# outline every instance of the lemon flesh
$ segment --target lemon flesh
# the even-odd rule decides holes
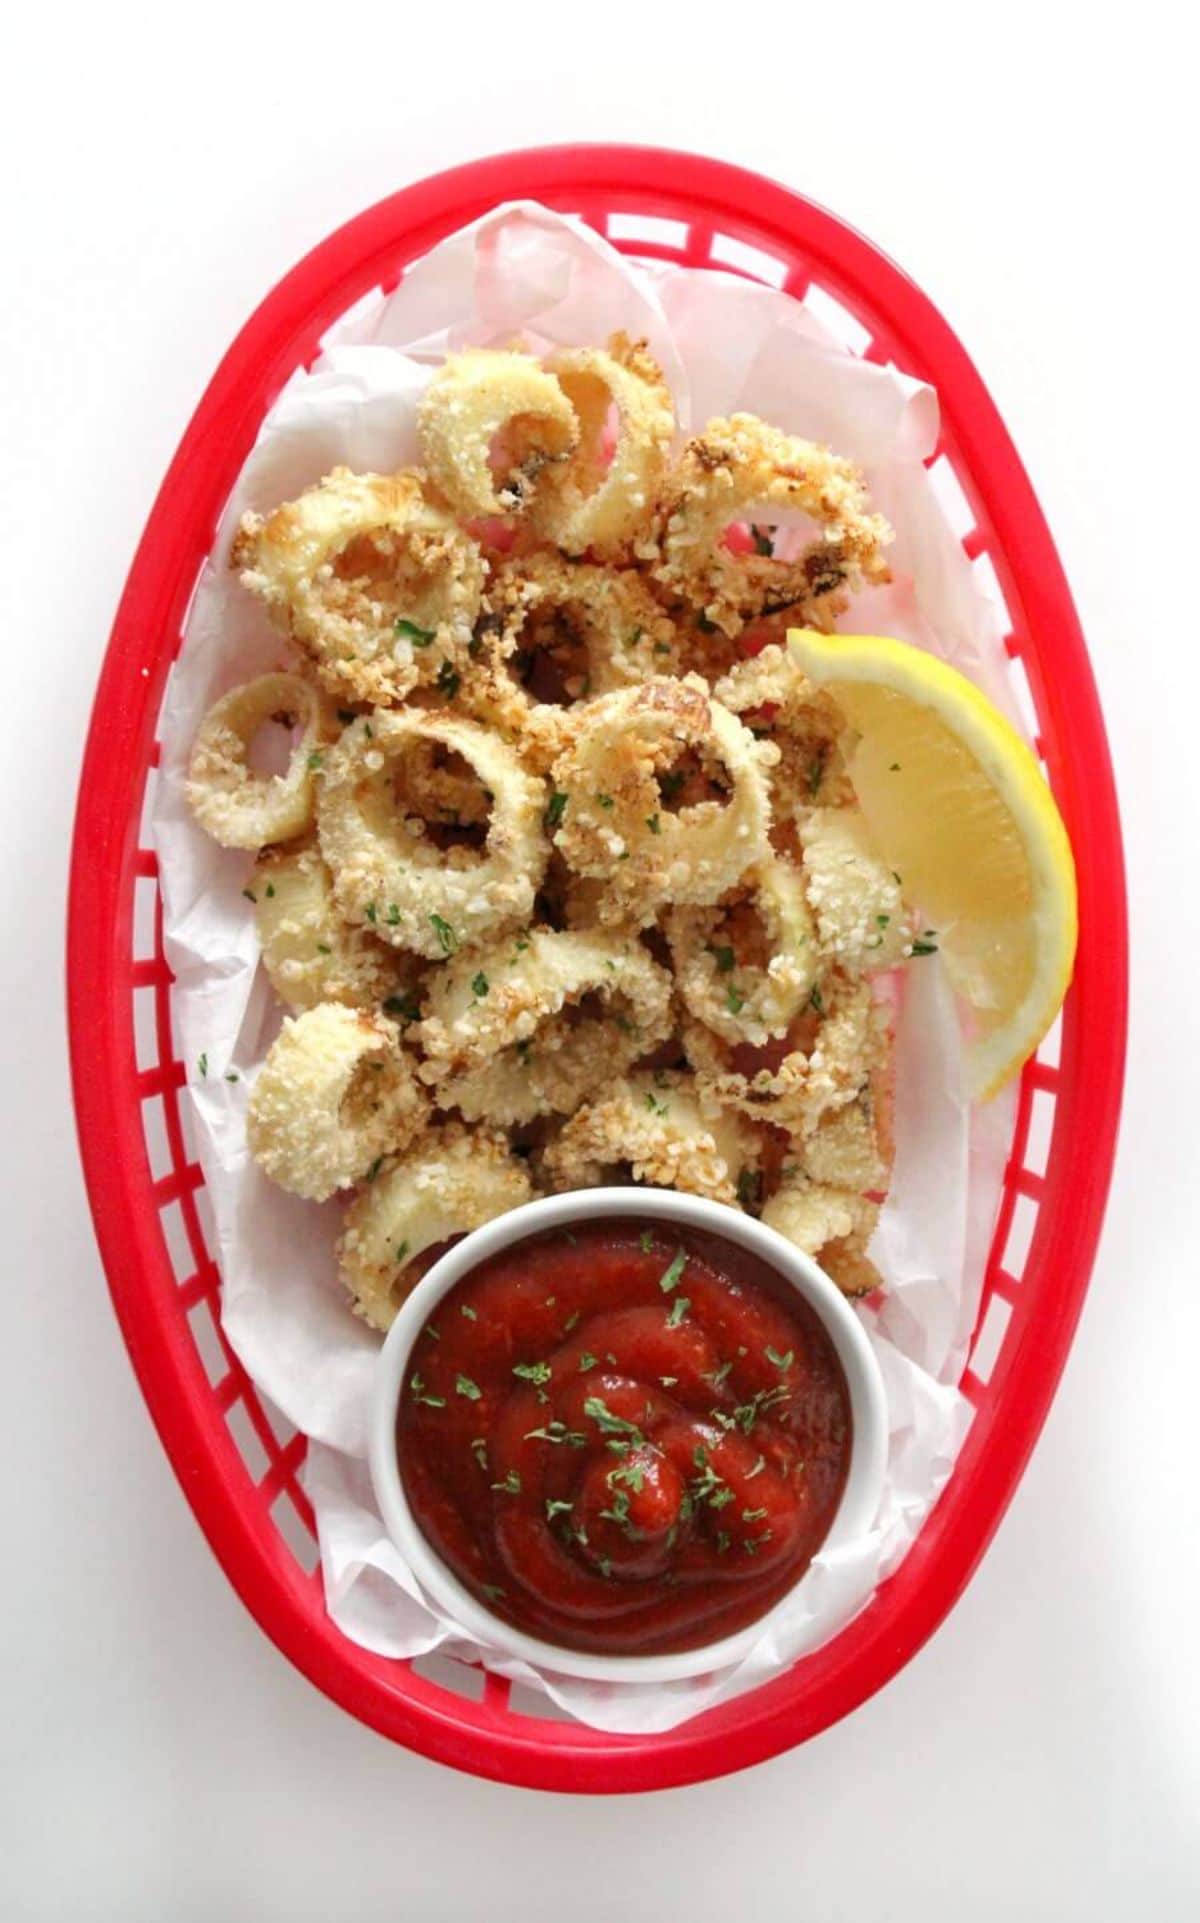
[[[788,645],[805,674],[833,697],[849,723],[848,769],[873,838],[900,880],[906,899],[918,905],[929,932],[918,936],[918,953],[927,941],[941,953],[951,983],[972,1010],[967,1070],[972,1094],[983,1100],[995,1094],[1033,1053],[1057,1014],[1071,979],[1077,936],[1077,893],[1072,851],[1055,801],[1028,746],[974,684],[934,656],[896,639],[792,630]]]

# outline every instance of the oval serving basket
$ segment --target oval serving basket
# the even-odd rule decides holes
[[[713,160],[638,147],[540,149],[482,160],[414,185],[366,211],[319,246],[262,303],[221,363],[170,465],[128,577],[99,681],[79,792],[69,899],[68,998],[74,1090],[82,1157],[100,1248],[118,1317],[150,1411],[190,1504],[232,1583],[276,1645],[331,1698],[387,1736],[441,1761],[516,1785],[613,1793],[679,1785],[745,1766],[807,1739],[861,1703],[907,1662],[956,1601],[1004,1512],[1049,1408],[1086,1290],[1110,1177],[1121,1097],[1127,999],[1125,905],[1119,823],[1104,728],[1078,620],[1051,538],[1017,454],[980,378],[936,309],[894,265],[837,219],[777,184]],[[966,551],[1005,606],[1012,674],[1078,855],[1081,935],[1075,979],[1059,1025],[1024,1073],[1006,1180],[964,1390],[975,1416],[950,1481],[906,1560],[851,1626],[784,1676],[662,1736],[614,1737],[562,1720],[504,1680],[453,1662],[384,1660],[347,1641],[325,1616],[310,1510],[299,1481],[305,1442],[264,1405],[219,1333],[219,1273],[208,1241],[202,1174],[189,1150],[181,1066],[173,1042],[171,975],[163,957],[155,858],[145,831],[162,694],[194,587],[228,495],[265,415],[292,372],[314,360],[326,329],[371,289],[389,289],[436,242],[505,199],[526,197],[577,214],[627,254],[743,273],[805,300],[853,351],[932,383],[941,399],[942,435],[930,471]]]

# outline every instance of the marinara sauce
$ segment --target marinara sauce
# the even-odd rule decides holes
[[[775,1272],[744,1249],[721,1238],[618,1217],[544,1234],[502,1251],[464,1277],[443,1299],[415,1343],[396,1421],[399,1468],[411,1510],[428,1541],[468,1589],[517,1629],[563,1646],[610,1655],[689,1650],[735,1632],[764,1614],[803,1573],[831,1526],[846,1481],[852,1437],[849,1391],[837,1354],[817,1315]]]

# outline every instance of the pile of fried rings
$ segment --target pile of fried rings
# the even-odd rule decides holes
[[[670,392],[646,345],[616,335],[606,346],[549,356],[475,348],[445,360],[418,409],[422,467],[380,476],[338,469],[267,516],[244,516],[232,563],[293,646],[295,665],[231,689],[207,714],[193,748],[187,793],[197,820],[223,847],[257,853],[249,883],[266,973],[290,1013],[253,1081],[246,1120],[249,1149],[270,1180],[316,1202],[349,1190],[338,1263],[355,1308],[379,1330],[447,1241],[537,1194],[617,1180],[686,1190],[756,1214],[817,1258],[847,1293],[864,1293],[880,1280],[866,1252],[891,1165],[888,976],[911,952],[913,924],[897,878],[873,851],[847,772],[843,721],[788,656],[787,626],[831,628],[849,590],[886,578],[886,528],[850,463],[744,413],[714,421],[681,445]],[[271,723],[287,731],[282,771],[263,769],[262,741]]]

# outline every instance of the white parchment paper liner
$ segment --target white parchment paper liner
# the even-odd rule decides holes
[[[310,1439],[305,1482],[316,1509],[328,1610],[345,1635],[382,1654],[413,1657],[440,1648],[536,1687],[588,1724],[611,1731],[658,1732],[777,1675],[852,1619],[905,1554],[950,1473],[970,1417],[956,1384],[974,1323],[1012,1125],[1012,1097],[973,1111],[964,1095],[962,1050],[953,1000],[935,958],[908,970],[897,1022],[896,1172],[872,1250],[889,1283],[882,1307],[861,1310],[886,1378],[891,1434],[886,1494],[873,1530],[837,1555],[818,1555],[808,1577],[742,1664],[698,1680],[667,1685],[598,1685],[534,1672],[498,1647],[478,1647],[428,1603],[381,1527],[365,1464],[365,1413],[379,1338],[350,1313],[334,1273],[337,1204],[317,1208],[272,1188],[249,1160],[243,1132],[247,1092],[280,1016],[258,964],[252,911],[243,897],[248,859],[217,848],[192,822],[182,795],[187,754],[200,717],[218,693],[286,659],[279,638],[226,568],[231,534],[246,507],[269,510],[337,465],[385,471],[416,461],[415,403],[442,354],[465,344],[507,344],[519,333],[532,348],[603,341],[617,327],[648,339],[671,381],[683,430],[740,407],[835,448],[863,465],[876,504],[894,525],[893,585],[862,595],[840,623],[846,631],[888,632],[933,650],[974,677],[1015,721],[998,617],[943,516],[922,461],[937,442],[937,405],[932,390],[855,358],[790,297],[719,272],[632,265],[586,228],[530,203],[501,207],[415,264],[393,295],[365,300],[330,333],[313,371],[296,373],[271,411],[225,512],[211,560],[199,582],[163,708],[161,769],[153,810],[179,1048],[186,1064],[223,1280],[223,1329],[256,1384]]]

